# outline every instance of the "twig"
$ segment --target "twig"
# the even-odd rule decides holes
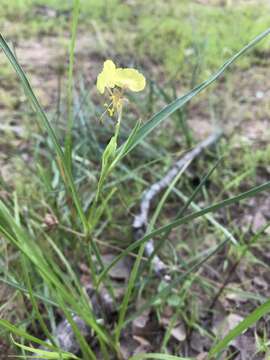
[[[147,230],[149,213],[151,205],[155,197],[163,190],[170,185],[173,180],[181,170],[187,163],[190,163],[197,157],[206,149],[211,147],[219,140],[222,135],[222,131],[217,131],[212,134],[206,139],[200,143],[193,149],[187,153],[177,161],[174,165],[165,175],[162,179],[158,181],[153,184],[145,191],[141,201],[140,207],[140,211],[135,217],[132,226],[135,240],[142,238],[145,234]],[[162,260],[156,255],[153,258],[153,268],[156,274],[160,276],[164,274],[166,266]],[[154,250],[154,242],[152,238],[147,243],[145,247],[145,253],[148,258],[153,254]]]

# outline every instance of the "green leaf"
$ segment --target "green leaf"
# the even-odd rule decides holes
[[[183,302],[181,298],[181,297],[176,294],[172,294],[174,295],[169,296],[167,300],[168,305],[172,307],[176,307],[180,306]]]
[[[117,146],[117,141],[116,136],[113,136],[106,147],[104,152],[102,156],[102,171],[106,171],[111,161],[110,160],[114,158],[115,153]]]

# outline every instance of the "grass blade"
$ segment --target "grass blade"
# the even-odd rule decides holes
[[[170,294],[171,290],[175,287],[180,283],[185,280],[188,276],[196,271],[207,261],[220,250],[224,247],[229,240],[228,238],[222,242],[215,247],[211,252],[200,261],[194,265],[188,270],[180,276],[175,278],[173,281],[164,288],[156,295],[152,297],[147,301],[134,313],[127,319],[123,325],[124,326],[126,325],[135,319],[147,309],[152,306],[156,302],[160,300],[160,298],[164,298]]]
[[[202,216],[238,202],[247,198],[252,197],[259,193],[270,189],[270,181],[255,187],[234,197],[227,199],[210,206],[203,209],[187,215],[176,220],[153,231],[149,233],[141,239],[134,242],[112,261],[112,263],[103,271],[99,277],[98,284],[100,284],[102,280],[107,274],[114,265],[121,259],[140,246],[145,242],[158,235],[191,221]]]
[[[79,358],[73,354],[72,354],[68,352],[53,352],[40,349],[27,346],[24,345],[17,342],[12,338],[12,342],[17,346],[22,349],[35,354],[33,357],[33,359],[37,359],[36,356],[38,356],[40,360],[41,359],[47,359],[45,360],[54,359],[74,359],[79,360]],[[19,358],[23,356],[21,356],[14,356]],[[29,357],[32,358],[32,356]]]
[[[256,309],[242,321],[233,329],[220,341],[210,350],[209,357],[211,358],[218,353],[225,349],[233,339],[240,335],[247,329],[260,319],[262,317],[266,314],[270,312],[270,300],[269,300],[263,304]]]
[[[95,332],[99,340],[105,343],[113,345],[108,333],[97,321],[94,314],[91,310],[90,305],[86,303],[76,291],[63,272],[58,268],[56,263],[52,264],[53,260],[49,258],[49,254],[45,257],[41,249],[28,233],[26,233],[22,227],[17,224],[3,203],[0,201],[0,233],[7,239],[27,257],[35,267],[38,272],[50,289],[60,307],[64,311],[70,311],[67,309],[72,308],[72,312],[76,314],[86,322]]]
[[[79,216],[84,227],[84,231],[88,231],[88,223],[84,213],[72,176],[70,172],[63,152],[61,146],[51,125],[46,115],[34,93],[28,80],[22,68],[16,59],[14,55],[2,35],[0,33],[0,47],[4,52],[6,56],[19,78],[26,94],[32,106],[39,118],[42,126],[44,127],[48,134],[53,144],[55,151],[57,155],[58,162],[60,169],[60,173],[64,173],[64,181],[70,191],[71,195]]]
[[[20,337],[22,337],[27,340],[35,343],[45,347],[52,350],[58,350],[56,347],[31,335],[29,334],[23,329],[17,325],[14,325],[7,321],[8,320],[0,319],[0,327],[2,327],[6,330]]]
[[[80,10],[80,0],[74,0],[73,9],[71,31],[71,40],[69,48],[69,60],[68,75],[67,104],[67,132],[65,142],[65,153],[67,162],[70,170],[71,169],[72,157],[72,138],[73,118],[72,107],[73,89],[74,83],[73,74],[75,54],[75,45],[78,23],[79,16]]]
[[[123,157],[126,155],[142,141],[146,136],[171,115],[177,110],[182,107],[188,102],[195,96],[201,92],[222,76],[225,70],[229,67],[239,58],[263,39],[270,34],[270,28],[260,34],[238,52],[229,59],[212,75],[205,81],[196,87],[192,89],[189,93],[181,97],[176,99],[157,113],[144,125],[138,130],[132,139],[126,147],[125,143],[120,147],[118,151],[123,153],[120,155]],[[125,147],[125,151],[121,150]]]
[[[4,278],[0,277],[0,282],[1,282],[15,289],[20,291],[25,294],[29,295],[29,290],[24,287],[13,281],[8,280]],[[40,300],[45,303],[51,305],[55,307],[59,307],[59,304],[58,304],[54,301],[42,295],[32,292],[32,294],[36,299]]]

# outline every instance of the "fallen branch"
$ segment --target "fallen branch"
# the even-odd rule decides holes
[[[135,216],[132,227],[133,227],[134,239],[137,240],[143,237],[147,231],[149,214],[151,205],[153,201],[161,191],[168,187],[172,182],[177,175],[183,168],[184,166],[188,165],[206,149],[207,149],[214,145],[220,139],[222,135],[222,131],[217,131],[209,136],[209,137],[200,143],[193,149],[187,153],[176,162],[173,166],[165,175],[162,179],[158,181],[153,184],[145,191],[141,201],[140,208],[140,212]],[[159,276],[163,275],[166,269],[166,266],[162,260],[156,255],[153,258],[153,268],[156,274]],[[147,257],[151,257],[154,251],[154,242],[151,238],[147,243],[145,247],[145,253]]]

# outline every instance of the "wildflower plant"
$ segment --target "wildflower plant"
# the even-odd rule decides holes
[[[117,119],[114,134],[110,140],[102,156],[102,164],[100,178],[98,183],[98,187],[93,205],[90,212],[90,224],[95,224],[96,220],[92,215],[97,212],[97,205],[104,181],[117,162],[116,158],[117,142],[119,134],[122,117],[124,103],[128,101],[125,97],[125,91],[139,92],[145,89],[146,82],[145,77],[138,70],[131,68],[117,68],[112,60],[106,60],[103,65],[103,69],[98,76],[96,85],[98,90],[102,95],[106,92],[108,93],[110,102],[103,105],[106,107],[105,113],[108,112],[111,117],[117,114]],[[99,210],[98,214],[102,214]]]

